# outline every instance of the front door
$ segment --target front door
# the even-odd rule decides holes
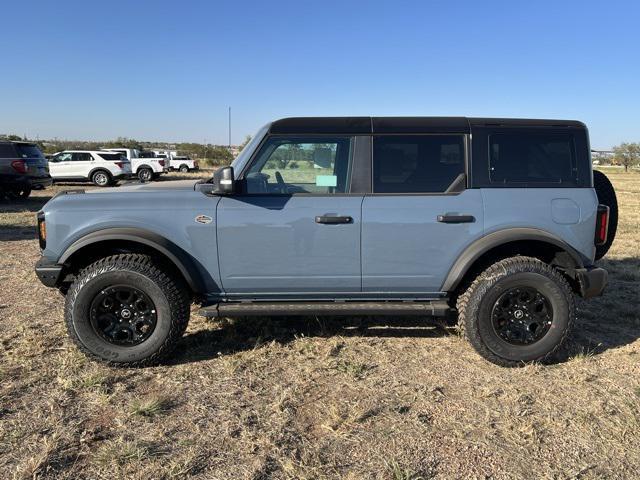
[[[461,134],[435,134],[431,135],[378,135],[373,137],[373,192],[365,197],[362,208],[362,274],[363,292],[377,292],[388,296],[425,297],[437,296],[446,276],[457,257],[472,240],[481,236],[483,231],[483,207],[480,189],[465,189],[465,136]]]
[[[217,227],[219,260],[222,285],[227,294],[270,298],[307,297],[332,297],[361,292],[360,232],[362,195],[349,195],[354,139],[347,136],[271,136],[265,142],[244,173],[238,172],[240,193],[222,198],[217,207]]]

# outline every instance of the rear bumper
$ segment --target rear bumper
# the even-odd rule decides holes
[[[579,284],[580,294],[583,298],[590,298],[602,295],[603,292],[607,284],[608,277],[608,273],[605,269],[593,266],[592,266],[581,269],[577,269],[575,273]]]
[[[33,189],[46,187],[52,185],[53,180],[49,175],[45,176],[32,177],[27,175],[0,175],[0,187],[7,189],[18,187],[29,187]]]
[[[50,261],[44,257],[41,257],[35,265],[35,272],[41,282],[48,287],[56,287],[59,283],[62,273],[63,266]]]

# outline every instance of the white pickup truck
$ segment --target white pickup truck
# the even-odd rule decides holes
[[[175,151],[152,150],[157,158],[165,158],[169,161],[168,165],[170,170],[174,171],[175,170],[185,173],[199,170],[199,164],[197,160],[192,160],[190,157],[177,155]]]
[[[172,156],[169,160],[169,168],[172,170],[177,170],[183,173],[199,170],[199,164],[197,160],[193,160],[187,156]]]
[[[136,149],[120,148],[107,148],[106,150],[123,154],[131,163],[132,174],[138,177],[141,182],[147,182],[158,178],[160,174],[168,172],[169,170],[168,160],[161,158],[140,158],[140,151]]]

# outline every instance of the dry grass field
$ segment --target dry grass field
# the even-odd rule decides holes
[[[578,321],[564,357],[552,365],[531,365],[518,369],[502,369],[481,359],[455,332],[422,320],[366,319],[292,319],[207,321],[195,315],[171,362],[148,369],[112,369],[86,360],[67,339],[62,320],[64,297],[40,284],[32,270],[39,253],[34,231],[35,213],[56,190],[77,187],[57,186],[18,203],[0,200],[0,478],[113,479],[117,478],[288,479],[344,478],[417,479],[442,478],[639,478],[640,462],[640,173],[612,173],[622,211],[616,243],[601,264],[610,271],[610,286],[603,297],[579,304]]]

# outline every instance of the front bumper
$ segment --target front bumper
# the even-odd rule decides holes
[[[35,272],[41,282],[48,287],[55,287],[58,285],[62,275],[63,266],[50,261],[44,257],[41,257],[35,265]]]
[[[580,295],[584,298],[590,298],[602,295],[603,292],[607,284],[608,277],[608,273],[605,269],[593,266],[575,270],[576,278],[578,282],[580,290]]]

